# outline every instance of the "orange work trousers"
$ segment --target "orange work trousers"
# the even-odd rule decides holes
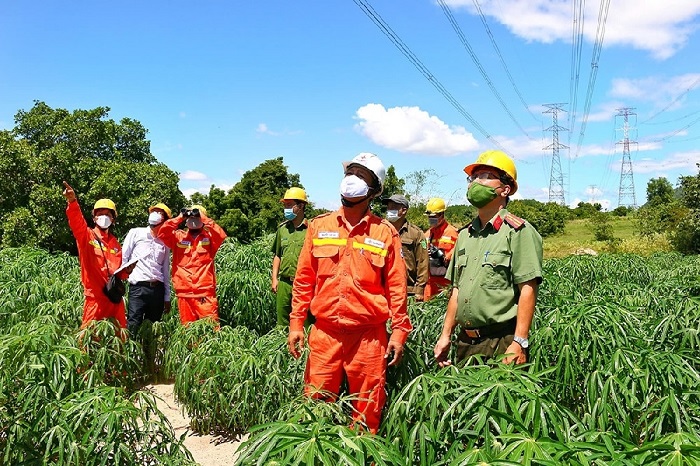
[[[219,323],[218,306],[218,301],[216,296],[206,296],[204,297],[178,297],[178,306],[181,322],[184,325],[198,320],[204,318],[210,318]]]
[[[381,415],[386,399],[385,385],[387,361],[384,357],[388,342],[388,335],[385,325],[381,324],[356,331],[342,331],[336,332],[313,325],[308,336],[308,346],[310,350],[305,372],[305,392],[307,396],[334,401],[339,392],[343,377],[347,377],[349,391],[355,398],[352,403],[354,409],[353,416],[354,421],[364,423],[371,433],[377,433],[380,425]]]
[[[93,296],[85,296],[81,329],[86,327],[92,320],[102,320],[110,318],[114,318],[123,329],[127,327],[126,319],[125,306],[123,300],[118,303],[112,303],[106,296],[98,295]]]
[[[451,284],[450,280],[443,277],[434,276],[430,276],[427,284],[424,291],[424,301],[427,301],[433,297],[438,294],[444,289],[448,288]]]

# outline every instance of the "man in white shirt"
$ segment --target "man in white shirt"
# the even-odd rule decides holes
[[[171,217],[171,211],[165,204],[159,203],[149,208],[148,227],[133,228],[128,233],[123,243],[123,264],[138,258],[136,266],[128,278],[129,285],[127,321],[129,333],[132,337],[136,336],[144,319],[154,322],[160,321],[163,314],[170,311],[170,250],[162,241],[157,238],[157,233],[163,222]]]

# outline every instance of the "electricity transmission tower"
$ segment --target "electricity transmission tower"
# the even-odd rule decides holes
[[[560,149],[567,149],[569,147],[559,142],[559,130],[567,131],[567,129],[558,125],[558,112],[564,111],[562,106],[566,104],[555,103],[553,104],[543,104],[548,109],[542,113],[552,113],[553,125],[544,131],[552,131],[552,143],[542,149],[552,151],[552,161],[550,177],[549,192],[549,201],[557,203],[561,205],[565,205],[565,192],[559,152]]]
[[[633,112],[634,108],[625,107],[618,109],[616,116],[620,116],[624,119],[622,128],[623,132],[623,140],[616,143],[623,145],[623,154],[622,159],[620,181],[618,199],[618,206],[625,206],[635,208],[637,207],[636,200],[633,176],[632,163],[630,153],[630,144],[637,144],[637,141],[630,141],[629,133],[631,129],[629,121],[631,115],[636,117],[636,113]]]

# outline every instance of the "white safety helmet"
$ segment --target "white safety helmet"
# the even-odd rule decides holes
[[[351,165],[361,165],[373,173],[376,177],[379,183],[379,190],[376,194],[375,197],[380,195],[383,190],[383,187],[386,175],[386,170],[382,162],[377,155],[373,154],[374,153],[363,152],[354,157],[350,162],[343,162],[344,173]]]

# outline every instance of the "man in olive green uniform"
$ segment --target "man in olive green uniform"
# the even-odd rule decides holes
[[[286,191],[283,200],[285,221],[278,228],[272,248],[274,255],[272,267],[272,289],[276,294],[277,325],[289,326],[291,309],[292,287],[297,267],[298,258],[304,242],[308,225],[304,211],[308,201],[304,189],[293,187]]]
[[[516,168],[511,158],[501,151],[488,151],[481,154],[474,163],[464,168],[469,178],[468,199],[478,210],[478,216],[467,226],[460,230],[454,253],[447,270],[452,286],[442,333],[434,349],[434,354],[440,367],[451,364],[449,357],[451,336],[456,326],[460,326],[456,359],[461,362],[472,355],[481,355],[487,358],[500,354],[506,354],[503,362],[521,364],[527,361],[529,344],[528,337],[534,313],[538,287],[542,279],[542,239],[532,225],[508,212],[506,208],[509,197],[518,189]]]
[[[414,296],[416,301],[423,301],[424,292],[429,276],[429,260],[427,250],[427,240],[419,227],[406,221],[409,203],[404,195],[396,194],[382,200],[387,206],[386,218],[396,229],[399,233],[402,245],[402,252],[407,271],[407,288],[408,296]]]

